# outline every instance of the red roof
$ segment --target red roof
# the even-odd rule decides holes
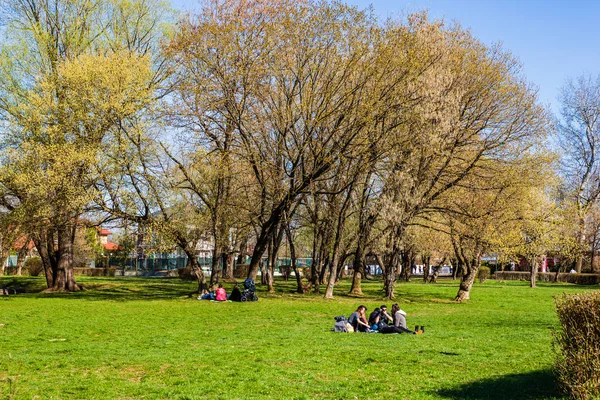
[[[103,244],[103,247],[107,250],[112,251],[120,249],[118,248],[120,247],[116,244],[111,242],[106,242],[108,243]]]
[[[24,246],[27,239],[27,236],[25,235],[18,238],[13,245],[13,248],[19,250],[17,249],[21,249]],[[30,250],[34,247],[35,247],[33,240],[30,240],[28,244],[27,245],[27,249]]]
[[[102,228],[100,230],[100,236],[107,236],[112,234],[112,232],[106,229]]]

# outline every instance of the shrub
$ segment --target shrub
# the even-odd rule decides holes
[[[186,281],[193,281],[197,280],[197,277],[195,272],[188,266],[187,266],[183,268],[179,268],[177,271],[178,276],[183,280]]]
[[[489,278],[490,278],[491,274],[490,268],[486,266],[480,266],[478,272],[478,276],[477,274],[480,283],[482,283]]]
[[[249,264],[236,264],[234,268],[234,277],[240,279],[246,278],[248,274],[249,270]]]
[[[573,399],[585,399],[598,398],[600,394],[600,292],[590,292],[576,295],[564,294],[555,297],[555,305],[562,329],[554,333],[554,349],[556,354],[555,371],[561,388]]]
[[[600,284],[600,274],[587,274],[579,273],[575,274],[565,273],[559,273],[557,278],[556,273],[537,273],[537,280],[541,282],[556,282],[554,281],[569,283],[584,285],[589,285]],[[529,281],[530,277],[530,272],[516,271],[507,271],[503,272],[499,271],[494,274],[495,279],[502,280],[522,280]]]
[[[44,270],[41,258],[39,257],[31,257],[27,259],[26,259],[24,263],[24,267],[27,271],[30,276],[39,276],[42,272]]]

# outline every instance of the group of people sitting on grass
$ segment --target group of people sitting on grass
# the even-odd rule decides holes
[[[198,298],[198,300],[207,300],[222,301],[226,301],[228,298],[227,294],[225,289],[224,289],[222,284],[219,284],[217,289],[209,291],[205,288],[202,293]],[[239,293],[239,288],[238,291]]]
[[[239,302],[254,301],[258,301],[258,297],[256,294],[256,287],[253,279],[247,278],[243,283],[243,289],[242,291],[236,282],[229,296],[221,283],[217,288],[214,285],[209,292],[206,288],[198,298],[198,300],[225,301]]]
[[[406,312],[400,309],[397,303],[392,305],[391,313],[388,313],[387,306],[382,305],[374,310],[367,319],[366,315],[367,309],[364,305],[360,305],[355,312],[351,314],[347,321],[347,331],[371,333],[380,333],[389,334],[396,333],[419,334],[423,333],[424,327],[415,327],[414,331],[407,329]]]

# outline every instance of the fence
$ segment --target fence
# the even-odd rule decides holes
[[[187,265],[187,256],[183,255],[181,256],[170,254],[156,254],[152,256],[143,258],[135,258],[131,257],[126,259],[108,259],[108,265],[123,268],[127,271],[145,271],[150,272],[154,271],[175,270],[183,268]],[[212,266],[212,257],[199,257],[198,261],[201,267],[205,270],[210,270]],[[296,261],[298,267],[310,267],[312,259],[308,258],[299,258]],[[276,265],[277,268],[291,264],[291,258],[278,258]],[[249,257],[247,257],[242,264],[250,263]],[[266,259],[263,259],[263,263],[266,264]]]

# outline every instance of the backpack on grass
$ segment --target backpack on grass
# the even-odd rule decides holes
[[[333,328],[332,329],[333,332],[348,332],[346,325],[347,324],[346,317],[342,316],[338,316],[334,317],[335,320],[336,321]]]

